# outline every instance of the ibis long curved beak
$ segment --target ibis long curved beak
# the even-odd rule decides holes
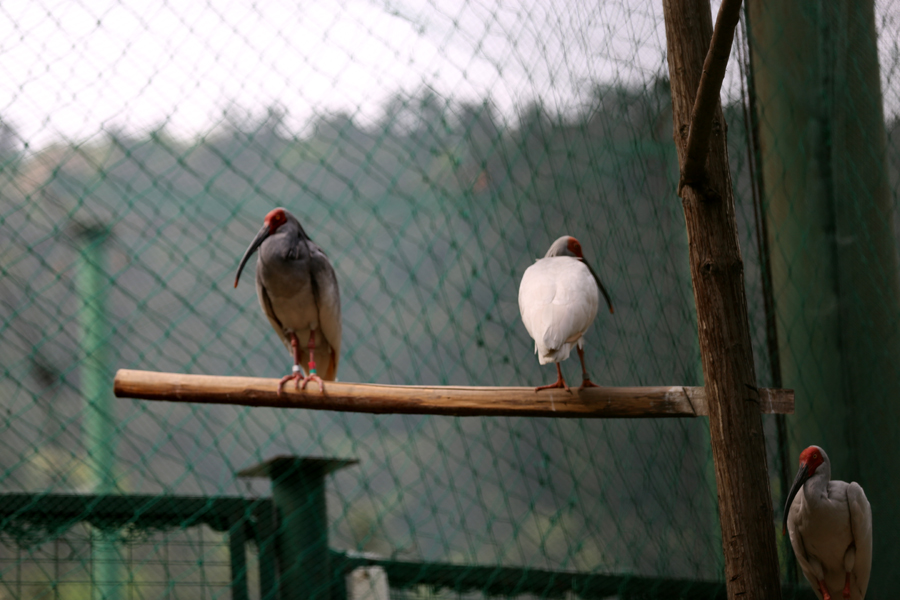
[[[247,261],[271,233],[269,225],[265,224],[260,230],[247,249],[240,262],[235,279],[234,286],[236,288],[243,269]]]
[[[790,490],[788,496],[784,510],[783,523],[783,530],[782,534],[785,535],[787,531],[787,523],[790,509],[795,497],[803,485],[810,477],[809,469],[806,463],[802,463]]]
[[[614,310],[608,293],[597,274],[596,273],[588,262],[582,258],[582,262],[587,266],[589,270],[596,282],[608,305],[610,313],[613,314]]]

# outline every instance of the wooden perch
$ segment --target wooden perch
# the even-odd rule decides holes
[[[709,48],[704,61],[699,85],[691,113],[686,152],[678,192],[679,196],[683,186],[702,183],[706,175],[706,164],[710,146],[709,141],[723,80],[733,43],[735,30],[739,19],[742,0],[723,0],[716,21]]]
[[[421,414],[463,416],[528,416],[582,418],[638,418],[707,416],[706,394],[704,387],[661,386],[657,387],[598,387],[570,393],[557,389],[535,392],[533,387],[408,386],[327,382],[324,395],[314,383],[307,391],[297,392],[289,385],[282,397],[277,396],[278,379],[177,374],[122,369],[117,372],[114,385],[115,396],[121,397],[180,402],[208,403],[384,414]],[[748,390],[745,400],[759,403],[762,412],[768,414],[791,414],[795,408],[793,390],[775,389]]]

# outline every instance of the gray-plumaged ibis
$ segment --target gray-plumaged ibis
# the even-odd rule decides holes
[[[827,600],[840,591],[844,599],[860,600],[864,598],[869,580],[872,562],[872,517],[870,505],[861,487],[856,482],[831,481],[831,466],[827,455],[820,446],[809,446],[800,455],[800,467],[786,502],[782,534],[789,531],[791,543],[801,569],[819,598]]]
[[[556,382],[536,389],[563,388],[570,391],[564,380],[559,363],[568,358],[573,347],[577,349],[583,372],[583,382],[579,389],[597,386],[589,380],[584,360],[583,336],[597,314],[601,292],[613,314],[613,308],[609,296],[593,268],[585,261],[580,243],[572,236],[562,236],[551,245],[544,258],[539,259],[525,271],[520,285],[518,299],[521,316],[526,329],[535,342],[535,349],[541,365],[552,362],[556,363],[558,378]]]
[[[240,275],[250,256],[258,250],[256,273],[257,294],[264,313],[277,333],[294,357],[293,373],[282,378],[277,389],[280,395],[285,383],[294,379],[296,388],[305,389],[308,381],[316,381],[324,391],[323,379],[334,381],[338,367],[342,332],[339,288],[334,270],[323,250],[311,240],[297,219],[283,208],[275,208],[265,217],[263,226],[251,243],[240,262],[234,284],[237,288]]]

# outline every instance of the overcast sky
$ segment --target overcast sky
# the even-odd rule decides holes
[[[200,2],[174,2],[162,0],[6,0],[0,4],[0,117],[13,125],[34,149],[55,139],[85,140],[107,129],[122,129],[139,134],[164,123],[172,134],[187,137],[205,133],[222,120],[222,111],[230,106],[260,114],[267,106],[280,105],[287,113],[289,126],[297,130],[315,114],[345,109],[363,123],[378,117],[382,101],[396,91],[412,92],[424,85],[457,100],[480,100],[488,96],[506,116],[513,114],[516,105],[539,97],[551,106],[570,107],[584,101],[589,81],[643,82],[666,72],[661,2],[638,0],[511,1],[483,0],[365,0],[288,2],[231,0]]]

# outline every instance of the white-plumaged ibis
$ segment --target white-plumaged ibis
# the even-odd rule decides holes
[[[564,380],[559,363],[568,358],[573,347],[577,349],[583,372],[583,382],[579,389],[597,386],[589,380],[584,360],[583,336],[597,314],[601,292],[609,307],[610,313],[614,312],[609,296],[596,273],[584,259],[581,244],[572,236],[562,236],[551,245],[544,258],[538,260],[525,271],[520,285],[518,299],[521,316],[526,329],[535,342],[535,349],[541,365],[552,362],[556,363],[558,378],[556,382],[536,389],[563,388],[570,391]]]
[[[788,496],[785,508],[783,532],[789,532],[791,543],[801,569],[819,598],[828,600],[840,590],[844,599],[860,600],[864,598],[869,580],[872,562],[872,521],[871,508],[862,488],[856,482],[831,481],[831,466],[827,455],[820,446],[809,446],[800,455],[800,467]]]
[[[305,389],[308,381],[316,381],[324,391],[323,379],[334,380],[337,374],[342,332],[339,288],[334,270],[323,250],[311,240],[297,219],[283,208],[275,208],[265,217],[263,226],[249,246],[240,262],[234,284],[236,288],[244,265],[255,251],[259,251],[256,270],[257,292],[262,309],[274,329],[292,354],[294,361],[292,373],[282,378],[277,388],[280,395],[285,383],[295,379],[295,389]],[[319,356],[319,366],[322,371],[317,371],[315,356]],[[304,375],[303,363],[308,367]]]

